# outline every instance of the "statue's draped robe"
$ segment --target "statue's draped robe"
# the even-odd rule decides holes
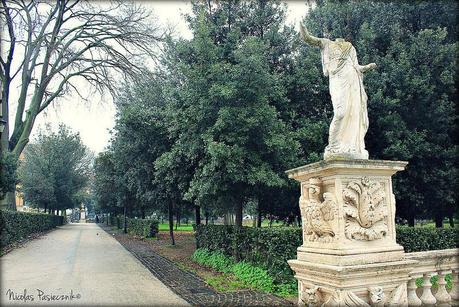
[[[329,131],[329,143],[325,150],[324,157],[326,159],[333,156],[351,158],[364,159],[368,159],[368,153],[365,149],[364,138],[368,128],[367,101],[367,96],[363,86],[362,75],[357,59],[356,51],[352,44],[344,41],[340,42],[333,41],[326,39],[321,39],[321,49],[323,72],[325,76],[329,76],[329,88],[333,106],[334,116],[331,123]]]

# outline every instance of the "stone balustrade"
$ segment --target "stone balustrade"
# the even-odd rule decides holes
[[[458,257],[459,253],[459,249],[447,249],[445,250],[440,250],[420,252],[406,253],[405,260],[413,260],[417,261],[413,266],[407,286],[408,306],[459,306],[459,261]],[[445,277],[448,274],[452,274],[452,288],[448,293]],[[434,276],[438,276],[437,282],[438,288],[433,294],[431,279]],[[416,281],[419,277],[423,279],[422,289],[417,289]]]

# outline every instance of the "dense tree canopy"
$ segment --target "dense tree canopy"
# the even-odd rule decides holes
[[[439,225],[445,216],[451,216],[457,209],[457,195],[453,186],[457,185],[457,116],[455,112],[455,104],[458,99],[456,88],[457,50],[457,3],[453,1],[423,1],[412,3],[361,1],[340,2],[335,1],[320,1],[317,6],[306,19],[307,26],[317,35],[328,35],[332,37],[344,37],[355,45],[362,63],[376,62],[378,66],[377,70],[367,76],[365,82],[369,96],[369,107],[370,126],[366,141],[371,158],[409,161],[407,170],[398,174],[396,178],[396,191],[398,214],[414,223],[414,217],[434,217]]]
[[[100,165],[118,174],[119,193],[126,193],[134,204],[133,210],[158,209],[177,213],[180,208],[200,208],[220,214],[236,213],[236,223],[241,224],[243,208],[247,204],[261,216],[292,217],[299,215],[297,200],[299,193],[297,185],[286,178],[284,170],[320,160],[327,142],[328,128],[333,113],[328,88],[328,79],[322,75],[319,50],[302,43],[297,32],[285,24],[285,5],[280,1],[261,1],[192,2],[192,13],[185,17],[193,36],[190,40],[168,38],[160,58],[161,64],[154,73],[138,82],[123,84],[123,93],[118,100],[118,118],[110,151],[99,156]],[[457,117],[455,113],[456,90],[457,6],[455,2],[424,1],[411,3],[362,1],[317,1],[303,21],[314,35],[332,38],[343,37],[353,43],[362,63],[377,62],[377,70],[366,75],[370,124],[366,140],[371,159],[405,160],[409,162],[407,170],[396,176],[397,214],[413,222],[415,217],[435,217],[439,227],[444,217],[453,215],[457,197],[454,187],[457,183]],[[110,185],[113,179],[107,177],[106,185]],[[106,205],[114,201],[101,199]]]
[[[38,141],[28,145],[24,155],[24,159],[21,163],[19,171],[19,177],[22,191],[26,201],[36,207],[53,210],[61,210],[78,207],[84,199],[87,193],[88,181],[91,176],[92,166],[92,155],[82,143],[78,134],[74,133],[62,124],[57,132],[46,131],[46,134],[42,132],[38,137]]]

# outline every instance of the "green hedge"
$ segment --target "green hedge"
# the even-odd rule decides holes
[[[129,218],[127,221],[128,226],[127,229],[129,234],[133,235],[147,238],[150,237],[155,237],[159,230],[159,222],[155,220],[145,219],[135,219]]]
[[[246,227],[238,228],[233,226],[215,225],[198,225],[196,228],[196,240],[197,248],[204,248],[210,251],[217,251],[237,259],[244,260],[262,267],[266,269],[276,282],[281,283],[290,283],[293,277],[293,273],[288,265],[287,260],[296,258],[297,247],[302,244],[302,237],[301,228],[293,227],[259,228]],[[397,226],[397,242],[403,246],[406,252],[410,252],[437,249],[445,249],[459,247],[458,239],[459,235],[459,229],[412,228],[404,226]]]
[[[414,227],[402,226],[397,226],[396,231],[397,243],[403,246],[406,252],[411,252],[446,249],[459,247],[459,229],[443,228]]]
[[[0,246],[3,247],[26,238],[31,234],[49,230],[57,226],[63,225],[65,220],[63,216],[59,216],[40,213],[19,212],[7,210],[0,210]]]
[[[127,230],[129,234],[137,236],[146,238],[151,237],[155,237],[159,230],[159,223],[157,220],[145,219],[141,219],[127,218]],[[119,229],[123,229],[124,225],[124,216],[110,216],[110,225],[115,226]]]
[[[233,226],[213,225],[198,225],[196,228],[196,240],[198,248],[205,248],[211,251],[218,251],[228,256],[232,256],[249,262],[259,266],[265,268],[277,283],[288,283],[292,281],[293,277],[293,273],[287,263],[287,260],[295,258],[296,254],[296,248],[302,244],[301,228],[295,228],[280,227],[274,228],[255,228],[249,227],[237,228]]]

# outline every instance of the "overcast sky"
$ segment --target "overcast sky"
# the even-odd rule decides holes
[[[110,137],[110,129],[114,128],[115,112],[110,96],[102,97],[96,94],[91,96],[91,103],[86,103],[75,97],[70,97],[48,108],[49,109],[38,116],[32,135],[32,142],[40,130],[49,125],[54,129],[62,122],[69,126],[74,130],[79,132],[84,143],[93,151],[97,153],[103,151],[108,144]],[[175,26],[178,34],[186,38],[190,38],[191,34],[181,16],[181,13],[186,13],[190,11],[190,4],[186,1],[142,1],[143,4],[152,10],[159,20],[161,24],[165,25],[169,24]],[[307,11],[305,1],[287,1],[288,8],[287,19],[287,23],[294,23],[298,28],[298,23],[305,15]]]

